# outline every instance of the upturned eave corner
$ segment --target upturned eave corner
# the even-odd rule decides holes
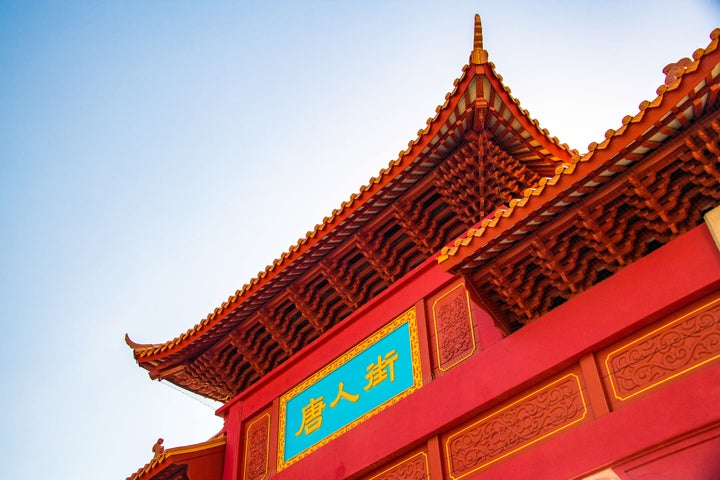
[[[356,193],[351,195],[349,200],[344,202],[311,231],[260,273],[200,322],[177,337],[163,343],[151,343],[147,344],[135,342],[126,334],[125,343],[132,348],[134,357],[142,368],[151,369],[147,362],[162,363],[169,355],[174,355],[198,342],[210,331],[220,326],[232,312],[241,307],[243,303],[286,269],[291,267],[293,262],[329,235],[332,235],[334,229],[350,217],[371,198],[385,187],[399,174],[413,162],[447,121],[456,107],[459,97],[465,93],[476,71],[466,65],[462,70],[462,75],[453,82],[453,90],[446,95],[444,103],[437,106],[434,117],[427,119],[425,128],[419,130],[417,138],[408,142],[407,148],[400,151],[397,158],[392,161]]]
[[[133,350],[134,357],[138,359],[138,353],[143,350],[153,348],[158,345],[152,344],[145,344],[133,341],[130,337],[128,333],[125,333],[124,340],[126,344]]]
[[[480,17],[476,16],[470,63],[463,67],[451,90],[417,134],[389,165],[352,195],[303,238],[196,325],[172,340],[158,344],[140,344],[125,337],[140,367],[148,371],[152,378],[162,378],[202,395],[217,399],[237,394],[242,388],[220,393],[201,382],[190,381],[198,372],[192,367],[179,375],[178,368],[189,362],[193,363],[218,344],[221,349],[230,344],[235,351],[248,350],[242,358],[250,358],[260,366],[251,353],[253,346],[244,344],[244,325],[252,325],[251,317],[260,322],[272,338],[282,338],[266,327],[273,317],[263,314],[262,310],[268,291],[286,291],[291,279],[305,274],[308,265],[316,260],[321,249],[348,234],[348,225],[364,221],[354,228],[361,229],[371,223],[375,217],[357,214],[365,209],[376,209],[376,205],[387,201],[388,192],[406,184],[408,179],[429,175],[439,159],[465,144],[472,149],[482,149],[485,144],[501,150],[524,170],[539,178],[550,176],[561,166],[569,163],[575,152],[548,134],[511,93],[492,64],[484,47]],[[501,212],[496,214],[495,223],[508,216],[514,207],[514,200]],[[439,244],[430,252],[424,252],[427,258],[438,253]],[[449,258],[450,263],[456,261],[443,250],[438,258]],[[295,351],[284,347],[279,339],[281,349],[289,356]],[[258,370],[261,376],[267,374],[269,366]],[[204,385],[195,390],[189,385]],[[507,218],[502,224],[511,223]],[[473,224],[467,221],[465,228]]]
[[[159,439],[153,447],[153,458],[145,465],[129,476],[125,480],[151,480],[155,478],[177,478],[173,475],[185,472],[189,469],[193,470],[194,464],[200,460],[211,458],[215,472],[221,473],[227,440],[225,432],[221,432],[204,442],[196,444],[165,449],[162,445],[163,439]],[[205,462],[201,467],[205,471],[209,470]]]

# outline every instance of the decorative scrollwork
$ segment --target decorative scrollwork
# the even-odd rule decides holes
[[[441,370],[446,370],[459,363],[464,359],[469,357],[475,350],[475,344],[472,324],[466,290],[462,283],[438,299],[433,307],[437,344],[438,365]]]
[[[579,378],[576,374],[569,374],[550,384],[463,428],[449,437],[446,442],[449,469],[454,478],[462,478],[540,440],[584,419],[587,413],[587,409],[581,390]]]
[[[429,478],[427,456],[424,452],[420,452],[383,471],[376,475],[369,477],[368,480],[423,480]]]
[[[720,304],[718,300],[711,304],[653,330],[646,335],[608,354],[605,363],[616,399],[625,400],[667,380],[712,360],[720,357]]]
[[[269,454],[268,450],[269,446],[269,424],[270,418],[267,413],[248,426],[247,434],[245,462],[245,480],[264,480],[268,474]]]

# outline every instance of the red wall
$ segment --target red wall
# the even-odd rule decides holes
[[[714,363],[614,409],[606,399],[593,353],[709,294],[720,289],[720,255],[704,225],[684,235],[502,340],[488,318],[475,304],[473,310],[478,347],[473,356],[440,375],[432,375],[431,346],[425,299],[458,281],[430,259],[296,356],[292,363],[285,364],[219,410],[226,420],[227,440],[224,480],[242,478],[243,424],[270,406],[271,418],[270,476],[276,473],[277,397],[410,307],[417,304],[425,383],[421,389],[272,477],[280,479],[339,479],[361,475],[421,445],[429,452],[431,473],[437,475],[445,467],[439,457],[443,447],[441,434],[545,380],[570,368],[581,373],[591,412],[586,422],[543,440],[466,478],[517,478],[568,479],[587,474],[689,432],[698,431],[720,420],[720,404],[720,366]]]

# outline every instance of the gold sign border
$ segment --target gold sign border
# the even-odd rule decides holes
[[[278,472],[284,469],[341,435],[413,392],[422,386],[422,377],[419,340],[416,319],[416,309],[412,307],[365,339],[305,380],[281,396],[279,408],[278,457]],[[285,448],[286,406],[288,401],[330,374],[335,370],[352,359],[372,345],[398,328],[405,323],[409,325],[411,359],[413,371],[413,385],[399,394],[374,408],[305,450],[299,453],[287,461],[283,461]]]
[[[457,285],[437,298],[433,303],[433,322],[435,330],[435,337],[436,353],[438,364],[438,369],[443,372],[446,372],[470,357],[474,354],[477,348],[475,337],[471,306],[469,294],[463,281]],[[470,330],[472,342],[472,348],[468,354],[458,359],[453,363],[443,368],[440,352],[439,337],[439,329],[437,323],[437,316],[435,310],[438,303],[444,298],[452,293],[460,287],[465,288],[465,297],[467,305],[468,320],[470,325]]]
[[[570,373],[558,379],[533,391],[532,392],[494,412],[475,421],[458,431],[447,437],[444,443],[448,472],[451,479],[458,480],[475,473],[480,470],[538,442],[579,422],[583,421],[587,417],[588,410],[579,376],[575,373]],[[582,416],[522,445],[507,452],[502,455],[480,465],[475,468],[456,477],[453,473],[449,448],[452,439],[481,423],[526,400],[559,383],[562,383],[572,376],[577,383],[579,397],[583,406],[583,411]]]
[[[610,352],[605,358],[605,367],[613,392],[614,397],[620,401],[625,401],[648,390],[656,387],[688,372],[717,359],[720,358],[720,354],[711,357],[677,372],[672,375],[661,380],[650,384],[643,388],[626,396],[620,396],[617,391],[616,382],[614,381],[615,373],[610,368],[610,363],[611,357],[619,354],[622,350],[626,349],[663,330],[699,312],[712,306],[720,301],[720,296],[705,303],[651,331],[644,335]]]

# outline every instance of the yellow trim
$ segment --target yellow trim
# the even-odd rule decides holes
[[[429,466],[427,454],[423,451],[421,451],[396,463],[388,467],[379,473],[372,477],[367,480],[374,480],[380,477],[386,473],[399,466],[405,463],[410,461],[419,456],[423,457],[425,465],[425,472],[429,477]]]
[[[190,453],[198,452],[226,444],[226,439],[224,435],[221,437],[216,439],[212,439],[206,442],[185,446],[171,448],[164,451],[163,456],[168,457],[174,455],[178,455]]]
[[[278,453],[278,471],[282,470],[368,419],[421,387],[423,383],[420,361],[420,350],[415,307],[412,307],[356,345],[280,397],[279,414]],[[313,385],[390,333],[407,322],[409,329],[414,384],[409,388],[371,410],[293,457],[286,462],[284,460],[286,416],[287,402]]]
[[[202,443],[185,446],[169,448],[157,457],[153,458],[150,462],[128,477],[126,480],[138,480],[153,470],[166,460],[168,460],[172,457],[192,453],[199,452],[226,445],[226,438],[224,434],[218,438],[214,438]]]
[[[265,472],[259,480],[264,480],[267,478],[269,471],[269,458],[270,454],[269,450],[270,444],[270,427],[271,419],[270,414],[267,412],[249,424],[246,429],[245,436],[245,448],[243,466],[243,478],[247,478],[248,453],[249,439],[249,433],[253,426],[266,418],[267,422],[266,453],[265,458]]]
[[[449,436],[444,444],[446,455],[448,471],[449,476],[454,480],[458,480],[478,471],[506,457],[538,442],[583,420],[585,419],[588,411],[587,404],[583,395],[580,380],[578,375],[574,373],[570,373],[549,384],[546,385],[519,399],[497,411],[476,421],[459,431]],[[551,387],[556,384],[563,382],[572,376],[577,383],[578,391],[583,407],[583,413],[581,417],[541,436],[481,465],[465,473],[458,477],[453,476],[449,446],[451,440],[466,431],[487,420],[541,392]]]
[[[655,329],[633,341],[626,344],[616,349],[607,355],[605,359],[605,366],[615,398],[620,401],[624,401],[675,378],[714,360],[720,358],[720,353],[699,363],[690,366],[672,375],[657,382],[652,383],[641,389],[627,396],[620,396],[617,391],[616,385],[614,379],[615,372],[611,371],[610,366],[611,357],[617,354],[622,350],[642,341],[648,337],[681,321],[692,315],[717,303],[720,302],[720,296],[667,323]]]
[[[439,335],[438,331],[439,331],[436,318],[435,308],[439,301],[452,293],[457,289],[465,286],[464,282],[457,285],[447,292],[436,299],[433,305],[433,322],[435,329],[435,336],[436,354],[438,363],[438,367],[441,371],[445,372],[472,356],[476,350],[476,343],[474,335],[474,331],[469,294],[465,288],[465,294],[468,310],[468,319],[470,323],[470,330],[472,342],[472,350],[465,356],[459,359],[447,367],[443,368],[440,356]]]

